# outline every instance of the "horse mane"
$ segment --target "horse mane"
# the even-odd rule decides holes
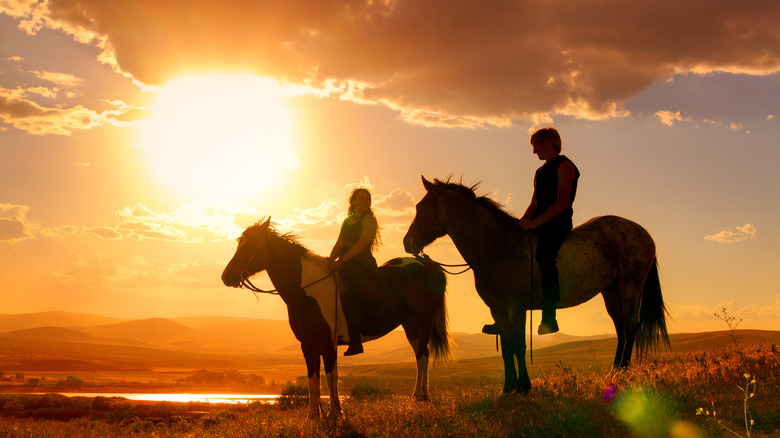
[[[467,186],[461,183],[451,182],[449,177],[443,181],[435,178],[433,184],[435,190],[448,190],[453,192],[474,202],[478,205],[486,210],[499,226],[510,231],[520,231],[521,229],[518,224],[518,218],[505,211],[500,203],[484,195],[478,196],[475,191],[478,187],[480,183],[476,183],[471,186]]]
[[[312,251],[300,243],[300,238],[296,235],[289,233],[282,234],[278,232],[272,224],[269,224],[268,229],[268,235],[275,238],[280,239],[294,247],[296,251],[299,255],[308,257],[316,255]],[[259,232],[260,226],[260,222],[247,228],[242,235],[255,232]]]

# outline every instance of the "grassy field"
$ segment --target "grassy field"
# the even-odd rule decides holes
[[[131,403],[121,399],[92,398],[71,399],[50,395],[0,395],[0,437],[255,437],[259,436],[292,437],[332,436],[337,437],[442,437],[457,436],[526,437],[594,436],[629,437],[780,436],[780,349],[775,342],[744,346],[738,344],[713,352],[661,355],[633,365],[629,370],[614,372],[592,363],[569,364],[562,362],[548,368],[533,380],[533,389],[529,395],[497,396],[501,381],[497,378],[433,374],[430,386],[431,402],[415,404],[408,395],[413,382],[410,377],[344,376],[341,394],[351,394],[344,401],[345,415],[337,421],[308,421],[299,396],[287,395],[284,404],[212,405],[194,403]]]

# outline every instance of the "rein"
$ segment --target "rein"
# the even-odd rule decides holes
[[[246,271],[242,271],[241,276],[241,282],[239,287],[243,288],[245,287],[254,293],[264,293],[269,294],[280,295],[278,289],[269,290],[265,290],[257,287],[249,280],[249,273]],[[333,275],[333,271],[331,271],[326,275],[319,279],[300,287],[304,290],[309,287],[322,281]]]
[[[423,260],[428,261],[442,268],[442,272],[443,271],[451,275],[458,275],[462,274],[473,268],[468,263],[460,264],[446,264],[440,263],[432,259],[426,254],[421,250],[420,254],[415,254],[414,257],[419,260]],[[467,267],[461,271],[457,272],[451,272],[444,267]]]

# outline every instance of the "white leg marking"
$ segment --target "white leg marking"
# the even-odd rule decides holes
[[[420,401],[428,400],[427,385],[428,358],[424,356],[417,360],[417,375],[414,394],[414,399]]]
[[[318,374],[309,378],[308,382],[309,390],[309,412],[308,414],[309,418],[319,418],[320,384],[320,379]]]

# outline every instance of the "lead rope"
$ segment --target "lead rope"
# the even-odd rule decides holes
[[[533,366],[533,309],[534,279],[534,255],[533,246],[529,235],[528,240],[529,244],[530,264],[530,280],[529,303],[528,309],[529,315],[529,347],[530,361]]]

